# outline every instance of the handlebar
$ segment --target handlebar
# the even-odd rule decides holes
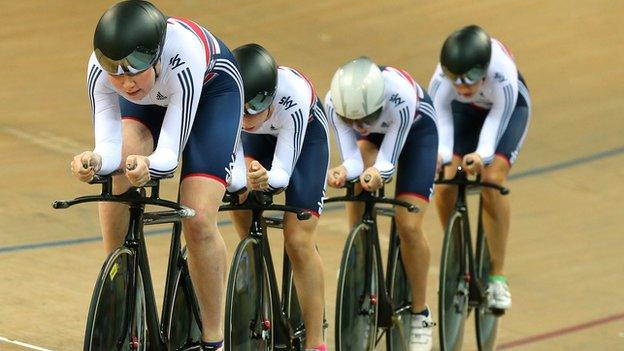
[[[511,191],[507,188],[497,184],[489,182],[482,182],[479,174],[473,179],[469,179],[467,174],[461,166],[458,166],[456,174],[454,178],[450,179],[444,179],[444,166],[437,176],[439,177],[435,180],[435,184],[440,184],[457,185],[469,187],[474,188],[482,187],[495,189],[499,191],[503,195],[508,195]]]
[[[278,211],[294,213],[297,215],[297,219],[302,220],[307,220],[312,217],[310,211],[286,205],[277,205],[273,204],[273,196],[279,193],[285,189],[282,188],[269,192],[258,191],[254,190],[250,191],[245,201],[241,203],[239,201],[239,195],[244,193],[248,190],[244,188],[234,193],[228,193],[225,195],[223,200],[226,204],[220,206],[218,211],[250,210],[254,212],[273,211]]]
[[[406,208],[410,212],[415,213],[420,210],[414,205],[407,202],[391,198],[385,198],[385,190],[384,186],[375,192],[370,192],[362,189],[360,193],[356,195],[355,192],[355,185],[359,183],[359,178],[354,179],[346,182],[342,188],[346,189],[346,195],[329,198],[324,201],[325,203],[338,202],[361,202],[368,203],[373,205],[378,204],[387,204]],[[367,180],[366,177],[371,175],[366,175],[364,181],[370,181],[370,179]]]
[[[153,205],[168,208],[173,210],[182,218],[187,218],[192,217],[196,214],[194,210],[176,202],[160,199],[159,194],[160,179],[173,178],[172,173],[158,179],[151,179],[143,187],[132,187],[123,194],[114,195],[112,188],[113,176],[124,173],[118,170],[108,175],[96,175],[88,184],[102,184],[102,192],[98,195],[90,195],[78,197],[70,200],[59,200],[53,201],[52,206],[55,209],[65,209],[78,204],[94,202],[112,202],[125,203],[131,205]],[[146,194],[146,187],[152,189],[148,197]]]

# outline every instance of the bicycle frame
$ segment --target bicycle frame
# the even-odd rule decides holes
[[[379,276],[377,290],[380,295],[375,297],[374,303],[378,304],[377,323],[377,328],[385,331],[377,336],[376,345],[380,341],[386,331],[394,326],[395,306],[389,294],[390,286],[391,282],[386,280],[383,270],[382,258],[377,223],[377,215],[384,215],[392,218],[392,226],[391,235],[389,243],[388,257],[394,257],[395,251],[400,249],[398,235],[394,227],[394,208],[378,208],[376,204],[385,204],[404,207],[411,212],[417,212],[418,210],[414,205],[400,200],[385,198],[385,187],[380,188],[377,192],[373,193],[362,190],[359,195],[355,195],[355,187],[356,181],[352,181],[345,185],[347,192],[346,196],[336,197],[324,200],[326,203],[343,201],[346,202],[364,202],[364,211],[360,223],[365,224],[369,229],[371,235],[367,235],[366,252],[366,267],[372,267],[371,261],[375,256],[376,262],[374,268]],[[365,286],[371,286],[372,272],[366,272],[365,282]]]
[[[181,234],[181,218],[194,216],[194,211],[171,201],[160,199],[159,194],[159,180],[150,181],[142,188],[131,188],[122,195],[112,195],[112,176],[95,177],[91,184],[102,184],[102,191],[100,195],[83,196],[72,200],[62,200],[53,202],[53,208],[62,209],[78,204],[90,202],[113,202],[129,204],[129,223],[124,242],[121,246],[126,248],[132,252],[132,267],[129,272],[130,282],[130,296],[127,307],[129,316],[134,316],[135,303],[138,292],[137,277],[140,270],[145,297],[146,318],[150,348],[157,350],[167,350],[167,346],[169,334],[165,327],[171,322],[172,308],[172,297],[174,290],[173,279],[178,272],[183,271],[183,279],[188,279],[187,284],[191,281],[187,271],[183,269],[180,238]],[[161,324],[159,320],[143,229],[145,225],[161,224],[163,223],[174,223],[169,257]],[[172,210],[145,213],[145,204],[171,208]],[[127,334],[122,338],[128,339],[130,331],[130,318],[125,318],[123,331]],[[197,308],[193,308],[196,320],[201,329],[201,319]],[[147,197],[145,188],[151,188],[151,193]],[[189,294],[193,299],[194,306],[198,306],[193,294]]]
[[[476,271],[476,261],[475,252],[473,248],[467,201],[467,196],[470,189],[491,188],[497,190],[503,195],[509,194],[509,189],[493,183],[485,182],[481,182],[479,175],[473,180],[468,179],[466,172],[459,166],[456,175],[453,179],[443,179],[443,172],[440,172],[439,179],[434,183],[441,184],[457,185],[457,197],[454,210],[460,213],[462,217],[462,226],[464,227],[461,250],[466,262],[461,262],[465,265],[459,268],[465,272],[466,264],[468,267],[468,274],[465,278],[469,284],[469,307],[473,308],[478,306],[485,302],[486,298],[485,286]],[[478,233],[477,242],[481,242],[481,236],[484,235],[482,219],[482,194],[479,200]]]
[[[266,268],[268,274],[270,293],[272,297],[272,316],[280,316],[275,320],[279,321],[277,328],[274,328],[274,348],[289,350],[294,348],[293,342],[299,339],[289,319],[286,306],[284,302],[289,300],[291,292],[284,288],[289,283],[291,266],[288,256],[284,251],[283,273],[282,284],[283,290],[281,296],[279,294],[276,275],[267,232],[267,227],[282,228],[282,223],[280,219],[263,217],[264,211],[271,210],[296,213],[299,220],[309,219],[311,215],[308,211],[303,211],[289,206],[272,204],[272,196],[261,192],[251,191],[244,203],[240,204],[236,198],[237,194],[223,201],[231,204],[221,206],[219,211],[242,210],[252,210],[252,220],[248,233],[248,237],[255,239],[259,247],[261,258],[267,265],[260,264],[260,277],[264,276]],[[305,345],[296,345],[302,348]]]

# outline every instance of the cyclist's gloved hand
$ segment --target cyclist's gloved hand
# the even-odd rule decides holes
[[[100,170],[102,162],[101,156],[90,151],[86,151],[74,156],[74,157],[70,164],[70,168],[74,176],[83,182],[88,182],[92,180],[96,173]]]
[[[256,159],[249,164],[249,169],[247,175],[248,181],[250,186],[252,190],[265,190],[269,188],[268,179],[269,179],[268,172]]]
[[[332,168],[328,171],[327,180],[328,185],[335,188],[339,188],[345,185],[347,174],[347,169],[341,165],[336,167]]]
[[[146,156],[138,155],[129,155],[126,160],[126,167],[125,174],[130,183],[135,187],[139,187],[144,185],[150,180],[149,167],[149,160]]]
[[[373,192],[379,189],[383,185],[383,181],[379,172],[375,167],[368,167],[360,176],[360,183],[365,191]]]
[[[480,155],[476,153],[471,153],[464,156],[462,161],[462,165],[463,169],[465,169],[468,174],[472,175],[476,173],[479,174],[483,172],[484,166],[483,161]]]

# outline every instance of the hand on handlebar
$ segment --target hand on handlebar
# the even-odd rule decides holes
[[[70,164],[70,168],[74,176],[83,182],[88,182],[92,180],[95,175],[101,168],[101,156],[90,151],[86,151],[74,156],[74,157]]]
[[[477,174],[481,174],[484,168],[483,161],[481,157],[478,153],[471,153],[464,156],[462,162],[462,166],[468,174],[472,175]]]
[[[139,187],[144,185],[150,180],[149,167],[149,160],[146,156],[138,155],[129,155],[126,160],[126,165],[125,174],[130,183],[135,187]]]
[[[360,176],[360,183],[364,190],[369,192],[373,192],[377,190],[382,187],[383,181],[379,172],[375,167],[370,167],[364,171]]]
[[[346,181],[347,175],[347,169],[341,165],[336,167],[332,168],[328,171],[327,180],[328,185],[335,188],[339,188],[343,187]]]
[[[250,186],[252,190],[265,190],[269,188],[268,179],[269,181],[268,171],[256,160],[251,161],[247,175],[248,181]]]

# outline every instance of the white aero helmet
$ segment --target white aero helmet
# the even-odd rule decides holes
[[[383,106],[384,100],[384,80],[380,69],[370,58],[363,56],[350,61],[339,68],[335,73],[331,82],[330,92],[333,105],[336,113],[340,116],[355,120],[361,119],[377,111]]]

